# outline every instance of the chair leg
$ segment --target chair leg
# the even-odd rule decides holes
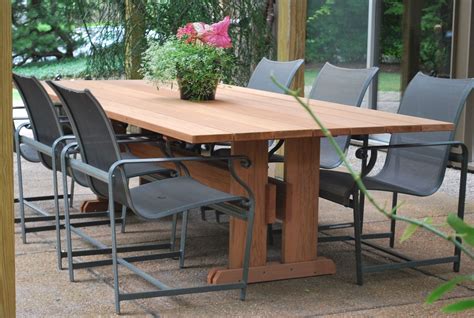
[[[69,204],[71,208],[73,207],[74,197],[75,186],[75,182],[73,178],[71,178],[70,196],[69,200]],[[64,194],[67,195],[67,194],[68,193]]]
[[[465,205],[466,187],[467,179],[468,161],[467,154],[467,150],[463,149],[463,158],[461,166],[460,186],[459,193],[458,210],[458,214],[457,214],[460,219],[464,219]],[[453,265],[453,269],[455,272],[459,272],[461,263],[461,250],[457,247],[455,247],[454,255],[457,256],[457,261],[455,261]],[[456,240],[461,243],[462,242],[461,238],[457,237]]]
[[[56,233],[56,245],[57,261],[58,271],[63,269],[62,265],[62,261],[61,232],[60,214],[59,205],[59,196],[57,172],[57,166],[55,156],[53,156],[52,161],[53,184],[54,196],[55,219]],[[67,201],[67,194],[62,198]]]
[[[358,191],[353,194],[353,202],[354,206],[353,210],[354,226],[355,250],[356,260],[356,269],[357,285],[363,285],[362,259],[362,254],[361,231],[361,220],[360,209],[361,205],[359,204]]]
[[[202,207],[200,208],[201,216],[202,221],[206,221],[206,208],[204,207]]]
[[[392,248],[394,248],[395,238],[396,224],[396,220],[395,219],[391,219],[390,232],[390,239],[389,246]],[[395,214],[397,213],[397,210],[395,209],[398,203],[398,193],[394,192],[393,194],[392,201],[392,213]]]
[[[61,157],[61,166],[63,185],[63,193],[65,194],[64,201],[65,226],[66,232],[67,253],[68,263],[68,268],[69,278],[71,282],[74,282],[74,266],[72,252],[72,245],[70,217],[69,204],[67,197],[68,190],[67,179],[66,166],[65,159]]]
[[[19,197],[19,208],[21,223],[21,231],[22,241],[25,245],[27,242],[26,235],[25,212],[24,196],[23,187],[23,180],[21,163],[21,159],[19,138],[15,133],[15,141],[17,152],[16,150],[17,166],[18,183]]]
[[[180,243],[180,251],[179,266],[181,269],[184,268],[185,252],[185,245],[186,243],[187,231],[188,215],[189,211],[185,211],[182,216],[181,236]]]
[[[121,221],[122,221],[121,228],[121,233],[125,233],[126,227],[126,221],[127,207],[124,205],[122,205],[122,210]]]
[[[365,195],[359,191],[359,196],[358,200],[359,204],[359,210],[360,228],[360,232],[362,236],[363,230],[364,219],[365,207]]]
[[[175,250],[176,241],[176,237],[177,225],[178,215],[176,214],[174,214],[172,218],[171,239],[170,237],[170,250],[173,251]]]
[[[240,298],[243,302],[244,299],[245,301],[247,288],[249,272],[250,258],[251,247],[253,234],[254,214],[254,203],[252,203],[247,216],[247,224],[246,243],[244,256],[243,267],[242,282],[244,283],[244,287],[241,289]]]
[[[110,224],[112,240],[112,262],[114,281],[114,286],[115,308],[116,314],[120,314],[120,299],[119,294],[120,296],[119,285],[118,267],[117,252],[116,231],[115,222],[114,203],[112,197],[109,200],[109,212]]]

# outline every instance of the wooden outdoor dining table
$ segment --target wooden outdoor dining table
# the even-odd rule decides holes
[[[334,261],[318,255],[317,246],[320,142],[323,133],[301,106],[291,96],[226,85],[219,85],[215,101],[195,102],[180,100],[178,91],[167,88],[156,89],[152,84],[139,80],[117,80],[113,81],[61,81],[62,85],[75,89],[89,89],[102,105],[110,119],[136,126],[190,143],[232,142],[232,155],[247,155],[252,163],[250,168],[237,167],[238,174],[253,190],[256,202],[255,219],[251,256],[250,282],[256,282],[330,274],[336,273]],[[448,123],[347,106],[314,100],[310,102],[312,108],[333,135],[360,135],[388,133],[453,130],[453,125]],[[213,268],[207,276],[210,283],[236,282],[240,277],[246,231],[245,222],[232,218],[230,222],[228,268]],[[218,166],[207,166],[203,163],[189,163],[188,167],[193,177],[208,185],[237,194],[244,194],[243,190],[230,176],[225,168]],[[284,182],[278,182],[268,177],[268,140],[284,138]],[[277,217],[282,221],[281,260],[267,263],[267,224],[274,222]],[[159,149],[149,144],[131,146],[134,153],[143,157],[162,156]]]

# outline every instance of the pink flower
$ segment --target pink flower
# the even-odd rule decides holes
[[[203,28],[207,31],[202,34],[201,39],[203,42],[209,45],[220,48],[228,48],[232,47],[232,41],[228,33],[228,29],[230,25],[230,17],[226,16],[223,20],[217,23],[211,25],[209,29]]]
[[[179,28],[177,32],[177,37],[178,39],[182,39],[184,38],[187,43],[189,43],[194,42],[197,38],[198,34],[197,31],[196,31],[193,23],[188,23],[183,27]]]

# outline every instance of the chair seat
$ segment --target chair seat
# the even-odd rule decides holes
[[[325,170],[320,170],[320,197],[336,203],[338,203],[347,207],[352,207],[351,202],[351,195],[356,184],[353,178],[349,173],[337,171]],[[376,176],[363,178],[363,182],[368,190],[394,192],[418,196],[425,196],[425,194],[410,188],[387,182],[378,175],[374,175]]]
[[[333,202],[338,203],[347,207],[351,206],[351,197],[355,184],[354,180],[350,174],[342,172],[329,170],[320,169],[320,189],[319,193],[320,197]]]
[[[211,188],[198,182],[190,177],[175,177],[149,183],[130,189],[130,194],[135,211],[138,215],[148,219],[156,219],[195,208],[217,203],[243,200],[243,197],[237,196]]]
[[[145,175],[156,174],[165,174],[169,175],[171,173],[176,172],[171,169],[165,168],[155,163],[144,163],[142,164],[129,164],[124,166],[125,172],[127,178],[131,178]],[[120,154],[122,159],[143,159],[136,156],[129,152],[124,152]]]
[[[22,157],[26,160],[31,162],[35,162],[35,163],[40,161],[39,155],[37,151],[32,148],[31,146],[24,144],[20,144],[20,148]]]

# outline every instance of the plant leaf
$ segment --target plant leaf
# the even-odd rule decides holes
[[[409,224],[406,228],[400,239],[400,243],[402,243],[410,238],[417,230],[420,226],[416,224]],[[422,222],[424,223],[431,224],[432,222],[432,218],[430,217],[426,217]]]
[[[454,229],[459,236],[461,236],[464,241],[468,244],[472,246],[474,246],[474,227],[471,226],[467,224],[455,214],[449,214],[447,220],[448,224]]]
[[[419,225],[415,224],[409,224],[406,228],[400,239],[400,243],[402,243],[407,240],[416,232],[419,227]]]
[[[439,286],[428,295],[425,301],[426,303],[431,304],[437,300],[445,294],[450,291],[458,284],[464,281],[469,280],[474,280],[474,275],[465,275],[463,276],[458,276],[445,283],[444,283]]]
[[[474,308],[474,299],[469,299],[467,300],[462,300],[458,302],[443,307],[442,311],[445,313],[454,313],[467,310],[472,309]]]

